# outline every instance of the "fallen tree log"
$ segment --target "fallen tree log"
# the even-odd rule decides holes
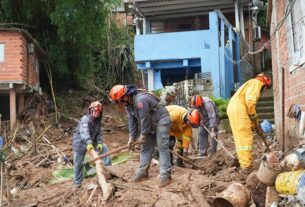
[[[90,150],[89,154],[91,158],[91,159],[95,159],[96,171],[98,177],[98,181],[101,187],[103,194],[103,199],[105,202],[109,200],[114,192],[115,188],[114,187],[111,183],[107,183],[107,181],[104,175],[104,170],[103,165],[101,159],[96,159],[99,157],[98,153],[94,150]]]

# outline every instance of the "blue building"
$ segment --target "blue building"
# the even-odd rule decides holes
[[[197,73],[210,74],[213,85],[214,96],[219,97],[230,97],[235,84],[243,82],[242,72],[240,62],[240,47],[241,37],[244,41],[245,34],[244,23],[244,8],[249,6],[247,2],[227,0],[187,0],[189,1],[175,0],[168,1],[160,0],[148,1],[138,0],[134,0],[129,5],[134,14],[134,20],[136,25],[135,48],[135,60],[137,65],[137,69],[141,71],[146,87],[150,90],[156,90],[162,88],[167,85],[187,79],[193,79]],[[234,29],[231,23],[232,21],[235,25]]]

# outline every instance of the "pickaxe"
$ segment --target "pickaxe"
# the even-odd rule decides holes
[[[104,158],[108,156],[119,152],[123,150],[128,148],[129,147],[128,145],[124,145],[124,146],[118,148],[112,151],[110,151],[99,156],[86,162],[84,162],[84,166],[85,165],[88,163],[90,163],[96,161],[96,160]],[[130,147],[134,146],[138,144],[141,144],[137,141],[135,142],[134,143],[130,145]]]

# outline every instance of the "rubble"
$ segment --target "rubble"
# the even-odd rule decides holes
[[[5,167],[9,173],[4,179],[5,186],[9,189],[9,194],[4,193],[3,202],[6,207],[9,201],[11,206],[132,206],[213,206],[213,201],[232,184],[237,183],[251,195],[248,205],[260,207],[275,204],[282,207],[290,203],[296,206],[302,203],[302,197],[300,193],[291,197],[280,195],[279,200],[273,198],[275,187],[268,187],[259,180],[255,171],[247,178],[238,172],[238,167],[230,157],[225,155],[226,151],[220,147],[214,156],[196,160],[196,154],[190,154],[187,159],[191,162],[185,162],[186,168],[173,167],[173,182],[166,187],[161,189],[157,186],[159,170],[158,161],[151,165],[149,172],[150,179],[139,183],[130,182],[139,163],[139,148],[132,152],[125,151],[121,153],[128,155],[126,159],[119,160],[112,166],[103,168],[103,173],[108,184],[112,185],[114,190],[109,191],[112,196],[104,196],[103,191],[94,176],[87,176],[81,188],[74,191],[72,184],[72,161],[71,136],[77,120],[83,112],[81,106],[78,111],[71,107],[73,115],[60,116],[58,125],[53,125],[50,121],[53,112],[41,115],[39,119],[34,118],[18,124],[15,129],[5,136],[6,143],[3,149],[6,159]],[[103,124],[104,141],[112,151],[118,149],[127,143],[128,133],[126,122],[126,118],[117,111],[124,113],[123,109],[116,109],[105,105]],[[296,151],[284,153],[273,152],[264,155],[264,149],[257,146],[254,155],[254,169],[258,169],[263,156],[269,167],[277,169],[282,167],[281,161],[285,159]],[[235,156],[235,147],[231,134],[227,133],[219,134],[219,140],[228,152]],[[60,169],[69,169],[71,176],[65,179],[54,180],[53,172]],[[257,140],[253,145],[258,146]]]

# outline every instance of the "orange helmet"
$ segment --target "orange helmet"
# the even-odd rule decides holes
[[[263,82],[266,87],[267,85],[267,88],[271,88],[272,86],[271,79],[267,74],[263,72],[263,73],[258,74],[256,77],[256,79],[257,79]]]
[[[115,85],[115,87],[114,85],[109,93],[109,97],[110,97],[112,101],[116,102],[124,96],[127,92],[127,87],[124,85]]]
[[[102,105],[99,101],[95,101],[91,103],[89,107],[89,113],[94,117],[99,117],[101,112],[102,112]]]
[[[186,117],[188,121],[189,121],[193,128],[194,126],[195,128],[199,126],[201,121],[201,117],[200,112],[196,109],[191,110],[190,112],[188,112]]]
[[[194,95],[191,99],[191,104],[190,102],[191,107],[195,108],[200,107],[202,107],[203,103],[203,100],[201,96],[199,95]]]

